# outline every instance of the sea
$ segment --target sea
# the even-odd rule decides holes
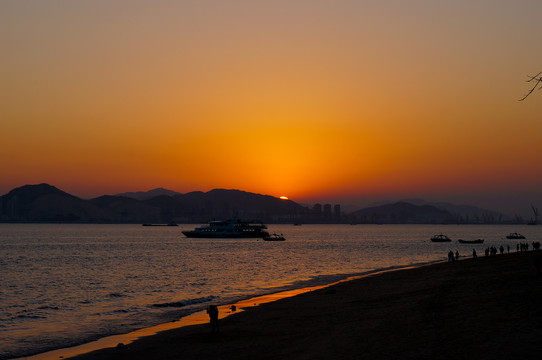
[[[481,257],[488,246],[511,248],[514,252],[520,240],[509,240],[504,237],[511,232],[520,232],[528,238],[524,242],[541,241],[542,227],[522,225],[294,225],[268,225],[269,233],[284,234],[285,242],[267,242],[260,239],[189,239],[180,233],[202,224],[147,227],[135,224],[0,224],[0,359],[18,358],[85,343],[115,334],[125,334],[134,330],[174,321],[214,304],[223,305],[260,295],[332,283],[344,279],[383,270],[399,269],[447,260],[448,251],[458,251],[461,258],[471,257],[474,248]],[[442,232],[452,239],[452,243],[432,243],[429,238]],[[463,245],[454,240],[485,238],[484,244]]]

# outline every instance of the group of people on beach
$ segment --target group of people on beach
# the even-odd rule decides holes
[[[528,242],[523,243],[521,242],[516,244],[516,251],[519,252],[524,252],[529,251],[529,250],[532,245],[532,250],[539,250],[540,248],[540,242],[532,242],[531,246]],[[485,255],[486,256],[493,256],[497,254],[497,248],[493,247],[486,248]],[[502,245],[501,245],[498,250],[499,250],[500,254],[504,254],[505,250],[504,246]],[[507,253],[510,253],[510,245],[507,245],[506,250]]]
[[[493,246],[486,248],[484,253],[486,257],[491,256],[496,256],[498,252],[499,251],[500,251],[501,255],[504,254],[505,248],[501,245],[499,249],[499,250],[497,248]],[[508,245],[507,248],[508,253],[510,252],[510,248]]]
[[[518,243],[517,246],[517,251],[520,252],[520,251],[522,252],[529,251],[529,247],[530,247],[529,243]],[[539,250],[540,248],[540,242],[532,242],[532,249],[535,250]]]
[[[451,262],[459,260],[459,253],[457,249],[455,253],[455,255],[451,249],[448,254],[448,261]]]
[[[484,254],[487,257],[492,256],[496,256],[499,251],[502,256],[505,252],[510,253],[510,245],[507,245],[506,248],[502,245],[498,248],[492,246],[485,249]],[[532,250],[540,250],[540,242],[532,242],[532,244],[526,243],[518,243],[516,247],[516,252],[522,252],[529,251],[530,246],[532,246]],[[451,262],[459,260],[459,253],[457,249],[455,253],[451,250],[448,253],[448,261]],[[477,260],[477,254],[476,249],[472,249],[472,257]]]

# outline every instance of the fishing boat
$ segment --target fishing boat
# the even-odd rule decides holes
[[[173,222],[170,222],[166,224],[161,224],[147,223],[143,223],[142,226],[178,226],[178,224],[172,221]]]
[[[516,232],[515,233],[511,233],[505,237],[508,239],[525,239],[526,237]]]
[[[451,239],[446,236],[447,235],[442,234],[438,234],[434,236],[431,239],[432,242],[451,242]]]
[[[457,241],[462,244],[482,244],[484,241],[484,239],[467,240],[459,239]]]
[[[285,241],[285,237],[281,234],[281,235],[276,234],[273,234],[263,237],[263,240],[266,241]]]
[[[266,230],[267,226],[260,222],[252,221],[242,221],[238,219],[231,219],[224,221],[212,221],[206,226],[198,227],[191,231],[181,231],[187,238],[263,238],[270,235]]]

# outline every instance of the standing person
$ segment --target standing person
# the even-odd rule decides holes
[[[475,249],[473,249],[473,253],[471,254],[473,254],[473,258],[476,259],[477,258],[477,254]]]
[[[209,314],[210,322],[212,333],[218,333],[219,331],[218,316],[219,312],[217,306],[215,305],[209,305],[207,309],[207,313]]]

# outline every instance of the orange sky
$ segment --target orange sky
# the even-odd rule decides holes
[[[477,204],[528,212],[531,201],[542,203],[542,167],[538,162],[542,144],[542,93],[535,92],[527,101],[517,102],[529,89],[525,76],[542,70],[541,35],[538,16],[542,11],[542,2],[493,0],[423,1],[286,0],[264,1],[15,1],[0,1],[0,129],[1,195],[20,185],[46,182],[82,197],[164,187],[181,192],[230,188],[278,196],[285,195],[298,202],[340,202],[346,204],[363,204],[383,199],[420,198]]]

